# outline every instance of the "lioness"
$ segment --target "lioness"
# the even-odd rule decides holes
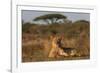
[[[52,42],[52,46],[51,44],[52,48],[51,49],[48,57],[52,57],[63,56],[73,56],[75,53],[75,49],[71,48],[64,48],[62,45],[61,40],[62,42],[62,37],[55,36],[51,36]]]

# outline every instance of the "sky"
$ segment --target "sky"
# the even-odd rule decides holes
[[[74,12],[54,12],[48,11],[50,12],[45,11],[41,11],[27,10],[22,10],[22,20],[25,22],[31,22],[32,23],[34,18],[35,18],[42,15],[49,14],[53,14],[57,13],[58,14],[62,14],[66,16],[67,18],[73,22],[77,21],[78,20],[85,20],[90,21],[90,14],[88,13],[80,13],[76,12],[78,13]]]

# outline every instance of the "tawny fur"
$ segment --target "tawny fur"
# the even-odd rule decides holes
[[[62,44],[58,42],[62,42],[61,41],[62,40],[61,37],[53,36],[55,37],[51,37],[52,41],[52,46],[51,44],[52,48],[51,49],[48,57],[52,57],[53,58],[59,56],[70,56],[68,55],[72,56],[75,55],[75,50],[72,48],[65,48],[60,45]],[[59,41],[59,40],[60,40],[60,41]]]

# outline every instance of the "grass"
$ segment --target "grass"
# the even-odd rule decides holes
[[[40,24],[42,25],[34,24],[26,23],[22,25],[22,62],[32,62],[49,61],[54,61],[71,60],[80,60],[89,59],[90,57],[90,31],[89,31],[90,29],[89,22],[85,21],[79,21],[72,23],[68,24],[64,23],[66,24],[58,24],[44,25]],[[50,37],[54,31],[55,32],[58,34],[56,36],[62,35],[63,33],[64,38],[63,42],[63,46],[66,47],[75,48],[77,50],[77,54],[81,54],[81,56],[67,57],[62,57],[62,56],[58,58],[48,58],[48,54],[51,48],[51,41]],[[80,35],[82,33],[85,35]]]

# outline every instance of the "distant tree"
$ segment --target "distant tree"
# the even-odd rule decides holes
[[[45,14],[47,15],[43,15],[35,18],[33,21],[40,21],[41,20],[47,23],[48,24],[52,24],[59,23],[59,19],[60,20],[64,21],[62,20],[67,19],[67,17],[61,14]]]
[[[73,23],[79,23],[77,24],[81,23],[85,23],[90,24],[90,22],[86,20],[78,20]]]

